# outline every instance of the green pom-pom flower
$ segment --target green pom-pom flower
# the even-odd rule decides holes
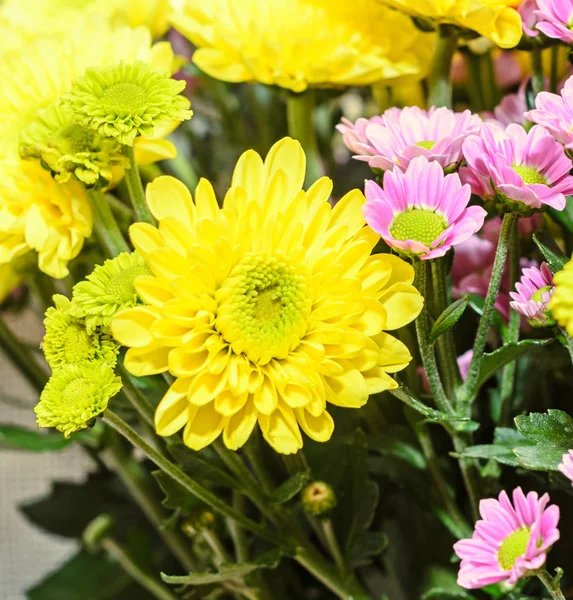
[[[112,318],[118,310],[135,306],[142,303],[135,287],[135,280],[141,276],[153,274],[140,255],[135,253],[123,253],[112,259],[106,260],[103,265],[97,266],[94,270],[85,280],[75,285],[73,292],[72,312],[76,317],[85,319],[86,326],[89,332],[99,326],[106,328],[110,326]]]
[[[41,394],[39,402],[34,409],[39,427],[54,427],[65,434],[66,439],[72,433],[90,426],[93,419],[102,413],[107,407],[110,399],[118,393],[122,386],[120,377],[115,376],[113,369],[110,365],[103,363],[84,363],[80,365],[67,365],[60,368],[55,371]]]
[[[67,297],[60,295],[55,295],[53,298],[55,306],[47,309],[44,322],[46,332],[42,344],[42,349],[49,366],[54,370],[65,365],[78,364],[88,361],[106,363],[113,367],[116,363],[119,346],[110,335],[94,328],[89,332],[83,320],[74,317],[71,312],[72,305]]]
[[[74,122],[71,112],[57,103],[39,111],[34,121],[22,130],[20,141],[20,153],[22,158],[28,160],[39,159],[44,167],[51,172],[53,177],[59,182],[67,182],[73,175],[90,188],[101,189],[107,187],[111,181],[114,167],[128,167],[128,159],[123,153],[122,145],[114,138],[103,138],[96,131]]]
[[[153,136],[155,128],[167,125],[171,122],[187,120],[192,116],[189,100],[179,94],[185,87],[185,82],[170,78],[167,73],[155,71],[142,61],[131,64],[121,63],[115,66],[103,68],[88,68],[83,76],[75,81],[70,92],[63,97],[62,101],[73,113],[75,121],[98,132],[101,136],[115,138],[122,144],[132,146],[135,138],[140,135]]]

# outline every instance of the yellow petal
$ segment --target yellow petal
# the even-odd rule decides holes
[[[282,454],[291,454],[295,453],[302,447],[303,443],[301,433],[293,411],[288,407],[279,402],[278,408],[270,415],[259,415],[258,421],[265,439],[276,451]]]
[[[190,380],[177,380],[169,389],[160,402],[156,409],[154,422],[156,431],[158,435],[165,437],[171,436],[186,425],[192,412],[192,407],[187,399],[187,387]]]
[[[257,421],[258,413],[251,399],[243,409],[228,420],[223,433],[223,440],[228,449],[237,450],[245,444],[252,432]]]
[[[140,306],[122,310],[117,313],[113,319],[111,327],[114,338],[121,344],[128,347],[143,347],[153,343],[153,337],[151,330],[160,315],[157,309],[150,306]]]
[[[269,377],[265,376],[263,383],[260,387],[254,394],[254,403],[258,411],[266,415],[270,414],[277,408],[278,402],[278,395],[274,384]]]
[[[194,378],[189,390],[189,399],[192,404],[199,406],[203,406],[211,402],[226,386],[226,373],[222,375],[218,375],[207,372],[201,372]]]
[[[129,231],[130,238],[135,248],[145,257],[146,257],[152,252],[164,246],[163,239],[158,230],[150,224],[144,223],[136,223],[130,226]]]
[[[285,190],[285,200],[292,198],[302,187],[304,181],[306,170],[306,158],[303,149],[299,142],[288,137],[286,137],[273,145],[266,157],[264,163],[266,175],[266,181],[271,181],[274,175],[278,170],[283,171],[286,176],[287,187]]]
[[[138,277],[134,283],[135,288],[138,294],[144,303],[159,307],[173,298],[173,295],[169,287],[169,285],[153,276],[142,275]]]
[[[198,218],[205,218],[215,220],[219,213],[219,208],[213,187],[210,182],[205,179],[201,178],[195,190],[195,202]]]
[[[129,372],[138,377],[152,375],[162,373],[168,371],[168,357],[170,348],[166,347],[159,347],[153,344],[142,348],[132,348],[127,351],[125,357],[125,366]]]
[[[351,237],[364,227],[365,221],[362,211],[362,206],[365,201],[365,197],[361,191],[356,189],[351,191],[338,201],[332,211],[330,222],[330,227],[335,228],[342,226],[348,226],[348,237]]]
[[[374,338],[380,349],[380,355],[378,365],[382,367],[385,372],[392,373],[397,372],[405,368],[411,362],[412,357],[407,346],[397,339],[386,333],[383,332]]]
[[[412,286],[404,283],[397,283],[388,289],[380,299],[380,302],[387,314],[387,319],[385,327],[386,330],[394,330],[404,326],[416,319],[420,312],[423,306],[424,300],[420,293]]]
[[[399,388],[398,384],[391,376],[384,372],[384,368],[378,366],[362,373],[365,379],[369,395],[380,393],[387,390]]]
[[[218,395],[215,399],[215,410],[219,413],[225,416],[231,416],[242,410],[248,399],[248,392],[238,396],[227,390],[225,390]]]
[[[335,377],[325,376],[326,390],[327,401],[335,405],[344,407],[357,408],[362,406],[368,401],[368,389],[363,376],[352,364],[347,361],[341,360],[339,362],[345,369],[344,374]]]
[[[214,403],[212,402],[207,405],[195,408],[192,412],[190,419],[184,429],[183,438],[185,444],[192,449],[198,451],[210,444],[220,435],[228,420],[228,418],[221,415],[215,410]]]
[[[176,147],[171,141],[160,138],[153,138],[142,136],[134,140],[134,153],[136,163],[141,166],[149,165],[162,160],[172,159],[177,156],[177,151]]]
[[[326,410],[319,416],[314,416],[304,409],[297,409],[296,414],[299,425],[310,438],[318,442],[325,442],[330,439],[334,430],[334,422],[331,416]]]
[[[253,150],[249,150],[242,154],[238,161],[234,170],[231,185],[241,187],[247,194],[247,199],[257,199],[262,192],[265,177],[263,162],[259,154]]]
[[[173,177],[167,176],[159,176],[146,186],[146,197],[147,203],[154,217],[159,220],[169,217],[173,217],[179,220],[190,229],[194,221],[195,208],[192,199],[191,194],[186,186],[180,181]]]

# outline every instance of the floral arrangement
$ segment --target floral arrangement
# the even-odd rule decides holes
[[[0,423],[1,448],[43,453],[77,445],[93,460],[93,470],[82,483],[56,481],[50,495],[20,507],[29,520],[46,531],[79,540],[79,552],[28,592],[28,598],[264,600],[520,600],[573,598],[573,406],[573,53],[573,3],[569,0],[234,0],[87,0],[81,3],[50,0],[4,0],[0,5],[0,348],[36,392],[37,430]],[[43,324],[41,347],[31,347],[13,324],[15,311],[36,313]]]

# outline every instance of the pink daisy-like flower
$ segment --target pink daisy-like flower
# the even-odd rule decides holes
[[[479,133],[482,125],[481,118],[467,110],[458,114],[446,108],[431,108],[427,111],[414,107],[407,107],[402,109],[394,108],[389,109],[382,115],[369,120],[360,119],[354,124],[345,119],[337,128],[343,135],[344,140],[349,149],[356,153],[354,158],[367,162],[371,168],[386,171],[398,167],[404,171],[413,159],[419,156],[424,156],[430,161],[436,161],[444,168],[455,166],[462,160],[462,143],[467,135]]]
[[[462,559],[458,576],[458,584],[467,589],[476,589],[506,580],[511,584],[515,584],[518,580],[529,572],[539,569],[545,564],[547,551],[561,537],[557,527],[559,520],[559,508],[555,505],[548,506],[550,496],[546,494],[539,498],[537,492],[529,492],[526,497],[519,486],[513,493],[513,505],[505,491],[501,492],[498,500],[492,498],[481,500],[479,509],[483,520],[477,521],[472,538],[458,541],[454,546],[454,551]]]
[[[565,475],[573,484],[573,450],[569,450],[568,453],[563,455],[561,464],[558,467],[559,471]]]
[[[484,113],[485,122],[494,124],[504,128],[513,123],[524,125],[527,121],[525,115],[527,107],[525,91],[528,81],[527,79],[521,84],[517,93],[508,94],[503,97],[499,105],[494,108],[494,113]]]
[[[540,92],[536,97],[535,102],[536,108],[525,113],[526,118],[544,127],[560,142],[567,148],[573,148],[573,77],[569,77],[565,83],[560,94],[555,94],[548,92]]]
[[[391,247],[405,254],[416,255],[423,259],[431,259],[444,256],[451,247],[465,241],[482,227],[487,212],[480,206],[467,207],[471,194],[470,187],[462,184],[457,174],[445,175],[439,163],[429,161],[424,157],[416,157],[409,165],[405,173],[398,169],[385,172],[382,188],[372,180],[367,181],[365,192],[367,201],[363,207],[366,222]]]
[[[510,304],[511,308],[523,315],[531,326],[536,327],[552,326],[555,322],[548,312],[548,305],[554,290],[553,275],[544,261],[539,268],[535,266],[523,269],[520,281],[516,283],[516,292],[510,292],[510,296],[512,300]]]
[[[538,9],[537,0],[525,0],[518,6],[518,11],[522,19],[523,32],[530,37],[536,37],[540,34],[536,29],[537,20],[538,20],[536,13],[537,9]]]
[[[527,133],[521,125],[511,124],[505,130],[493,124],[484,124],[480,136],[471,135],[463,144],[463,153],[469,166],[459,170],[462,181],[471,185],[474,193],[485,199],[494,199],[510,206],[512,210],[524,212],[538,210],[547,205],[562,211],[566,204],[565,195],[573,193],[573,178],[569,174],[573,164],[566,155],[563,148],[546,129],[538,125],[534,126]]]
[[[573,0],[536,0],[538,8],[534,11],[537,18],[536,28],[549,37],[561,40],[569,44],[573,42],[573,31],[571,31],[570,26],[573,20]]]

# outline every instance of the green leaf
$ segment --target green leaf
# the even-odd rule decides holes
[[[66,439],[62,433],[53,431],[45,432],[6,424],[0,426],[0,449],[19,450],[35,452],[57,451],[66,447],[75,440],[70,439]]]
[[[103,555],[93,556],[83,549],[38,584],[26,591],[27,600],[115,600],[119,598],[123,600],[147,600],[151,597],[142,587],[133,584],[133,580],[127,575],[119,565],[108,560]]]
[[[548,208],[548,211],[552,218],[558,222],[566,228],[569,232],[573,232],[573,196],[566,196],[566,205],[563,211],[559,211],[552,208]]]
[[[383,456],[390,456],[406,461],[416,468],[421,469],[425,469],[427,465],[425,457],[419,449],[415,446],[397,438],[385,434],[377,436],[372,435],[367,437],[368,447],[372,450]]]
[[[499,370],[526,353],[546,346],[552,342],[552,339],[537,340],[535,339],[527,339],[514,343],[510,343],[490,353],[484,354],[480,367],[478,379],[478,388],[482,386],[485,382]]]
[[[165,499],[161,502],[165,507],[171,510],[178,510],[187,515],[192,513],[199,508],[204,506],[196,497],[192,495],[184,488],[162,470],[152,471],[152,475],[155,479],[165,495]]]
[[[455,325],[459,319],[460,319],[467,307],[469,302],[469,296],[464,296],[447,307],[437,319],[434,324],[430,333],[430,342],[433,343],[443,334]]]
[[[533,446],[515,448],[514,452],[518,460],[520,466],[533,470],[550,470],[557,471],[563,456],[568,451],[555,447]]]
[[[246,576],[255,571],[262,568],[269,569],[273,569],[277,567],[284,553],[281,549],[275,549],[264,554],[254,561],[246,563],[222,563],[217,573],[192,573],[182,576],[170,576],[163,573],[160,575],[165,583],[180,585],[189,585],[196,586],[224,582],[230,579]]]
[[[573,418],[563,411],[554,409],[550,409],[547,413],[531,413],[528,415],[521,415],[515,418],[516,426],[520,433],[528,439],[538,444],[545,444],[561,446],[567,449],[573,447]]]
[[[282,504],[287,502],[297,495],[311,479],[311,469],[298,472],[290,477],[273,492],[270,500],[272,504]]]
[[[513,448],[494,444],[488,445],[477,445],[466,448],[463,452],[454,455],[458,457],[487,459],[488,460],[493,459],[503,464],[514,467],[519,466],[519,462],[515,456]]]
[[[533,239],[548,264],[550,270],[554,273],[561,270],[569,259],[562,252],[552,238],[546,234],[541,232],[539,232],[533,235]]]
[[[439,588],[433,588],[427,592],[422,596],[422,600],[476,600],[475,596],[473,596],[468,593],[461,590],[459,591],[450,591],[445,589]]]

